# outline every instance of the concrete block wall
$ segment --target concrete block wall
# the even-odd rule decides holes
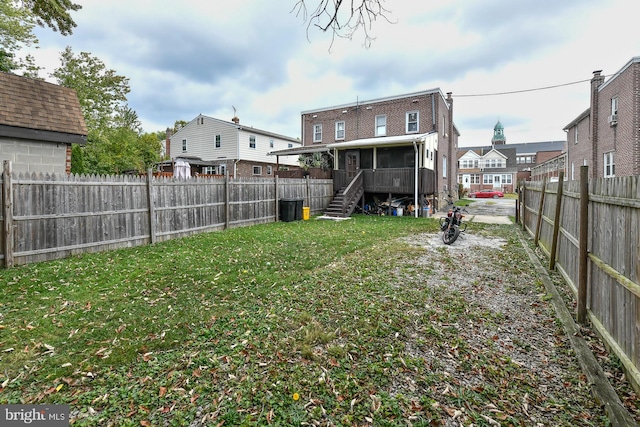
[[[68,151],[68,145],[63,143],[47,143],[35,141],[11,139],[0,140],[0,161],[8,160],[12,161],[12,168],[15,173],[28,172],[57,173],[62,174],[67,173],[68,168],[67,163]]]

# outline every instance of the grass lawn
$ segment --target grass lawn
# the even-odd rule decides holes
[[[412,274],[412,261],[424,253],[396,239],[404,235],[438,232],[436,219],[356,216],[352,220],[337,222],[316,220],[269,224],[210,233],[153,245],[0,270],[0,403],[27,403],[70,404],[73,425],[190,425],[271,425],[445,425],[453,419],[477,426],[490,425],[488,415],[505,425],[532,425],[522,410],[522,396],[549,408],[552,425],[598,425],[601,415],[576,367],[575,378],[566,383],[572,401],[558,401],[537,388],[525,369],[492,352],[479,355],[447,331],[447,326],[481,314],[470,312],[463,295],[423,281],[404,280]],[[407,351],[408,342],[423,348],[449,346],[463,362],[459,369],[492,371],[486,387],[469,387],[451,378],[449,371]],[[503,236],[510,243],[499,268],[514,267],[516,275],[529,263],[510,226],[475,226],[474,232]],[[440,251],[434,261],[458,269],[465,268],[460,261]],[[417,341],[406,332],[418,328],[423,334]],[[420,273],[429,275],[430,267],[422,265]]]

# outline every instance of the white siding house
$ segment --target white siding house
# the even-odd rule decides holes
[[[266,154],[276,150],[300,147],[301,143],[296,139],[251,127],[240,125],[238,119],[234,117],[233,121],[226,121],[203,115],[199,115],[170,137],[170,143],[167,151],[172,160],[179,159],[185,159],[191,163],[199,165],[203,173],[214,174],[223,174],[227,172],[232,176],[271,176],[276,167],[275,158]],[[280,166],[298,166],[297,158],[285,158],[280,161]]]

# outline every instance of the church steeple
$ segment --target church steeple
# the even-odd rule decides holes
[[[504,128],[500,121],[498,119],[498,121],[494,127],[494,134],[491,141],[493,145],[506,144],[506,138],[504,134]]]

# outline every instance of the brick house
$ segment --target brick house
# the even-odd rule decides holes
[[[565,141],[553,141],[507,144],[503,125],[498,121],[494,127],[494,134],[491,140],[491,145],[459,148],[458,153],[458,181],[468,193],[485,189],[498,189],[504,192],[514,192],[519,181],[531,179],[536,170],[536,166],[542,163],[547,164],[550,159],[561,155],[564,151]],[[557,172],[552,176],[557,176]]]
[[[172,173],[176,160],[183,160],[191,165],[191,174],[222,175],[228,174],[234,177],[266,177],[273,176],[278,167],[298,167],[297,159],[289,158],[277,164],[272,156],[268,156],[269,152],[276,150],[289,149],[301,146],[300,140],[248,126],[240,125],[240,119],[235,117],[229,122],[200,114],[173,135],[168,135],[166,151],[172,160],[160,164],[163,171]]]
[[[345,200],[342,215],[349,214],[357,202],[365,203],[375,197],[381,200],[409,197],[414,205],[425,198],[444,199],[449,194],[457,192],[456,177],[456,156],[459,133],[453,122],[453,100],[450,93],[445,97],[439,88],[425,91],[387,97],[303,111],[301,116],[302,141],[304,146],[299,150],[323,150],[331,155],[333,166],[334,189],[339,196],[347,188],[354,191],[355,200]],[[358,184],[350,184],[358,177]]]
[[[71,89],[43,81],[0,72],[0,160],[8,160],[12,162],[12,169],[17,172],[70,173],[71,165],[71,144],[85,144],[87,140],[87,130],[76,92]]]
[[[579,166],[589,166],[589,178],[596,178],[640,175],[640,96],[640,57],[633,57],[617,72],[606,81],[601,70],[594,72],[591,81],[590,107],[563,128],[567,133],[567,166],[569,179],[579,179]]]

